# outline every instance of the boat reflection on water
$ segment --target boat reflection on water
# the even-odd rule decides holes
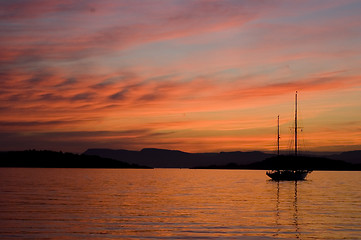
[[[276,231],[273,236],[277,238],[280,237],[286,237],[290,239],[301,239],[301,234],[299,225],[298,200],[298,193],[297,189],[298,185],[298,181],[294,181],[294,193],[292,201],[288,200],[289,201],[284,201],[285,199],[280,200],[280,181],[277,181],[276,201],[275,216],[275,221]],[[281,206],[282,203],[287,203],[288,206],[282,207]],[[290,218],[290,210],[293,210],[291,219]],[[283,184],[292,184],[290,181]],[[287,195],[289,196],[285,198],[289,198],[291,196]],[[292,202],[292,209],[290,206]],[[290,219],[292,222],[292,224],[290,224]],[[286,212],[285,208],[288,210]],[[292,228],[289,228],[290,225]],[[287,221],[284,220],[287,219]]]
[[[295,228],[296,238],[299,239],[300,237],[299,227],[298,222],[298,207],[297,203],[298,205],[297,198],[297,181],[295,181],[295,187],[294,196],[294,200],[293,204],[294,210],[293,218],[294,222],[293,221]]]

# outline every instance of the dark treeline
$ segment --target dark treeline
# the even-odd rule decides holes
[[[199,169],[254,169],[265,170],[288,169],[294,169],[317,170],[322,170],[345,171],[361,171],[361,164],[355,164],[339,160],[335,160],[322,157],[298,156],[299,157],[291,156],[273,156],[275,157],[268,158],[262,161],[249,164],[242,165],[234,163],[229,163],[224,165],[220,165],[200,166],[194,168]]]
[[[121,161],[108,158],[101,158],[103,157],[89,155],[58,152],[45,150],[28,150],[24,151],[16,151],[0,152],[0,167],[28,167],[51,168],[149,168],[149,167],[137,165],[138,164],[131,164]]]

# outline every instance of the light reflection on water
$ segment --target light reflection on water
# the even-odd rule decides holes
[[[361,178],[361,172],[314,172],[308,176],[308,180],[296,182],[279,182],[269,181],[264,171],[240,170],[200,170],[178,169],[132,170],[88,169],[26,169],[4,168],[0,170],[0,239],[22,238],[43,239],[55,238],[60,239],[98,239],[117,238],[134,239],[145,238],[164,239],[189,238],[208,239],[212,238],[273,239],[358,239],[361,235],[361,190],[359,186]]]

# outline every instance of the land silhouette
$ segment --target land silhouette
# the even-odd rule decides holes
[[[140,151],[119,150],[107,149],[89,149],[82,154],[88,155],[94,155],[123,161],[143,165],[150,166],[156,168],[192,168],[197,166],[216,165],[225,164],[233,162],[238,164],[245,165],[260,161],[272,156],[273,155],[257,151],[253,152],[242,152],[238,151],[234,152],[206,153],[188,153],[183,151],[162,149],[150,148],[145,148]]]
[[[28,150],[24,151],[18,151],[0,152],[0,167],[28,167],[51,168],[150,168],[146,166],[141,166],[137,164],[132,164],[125,162],[113,159],[105,158],[99,156],[79,154],[67,153],[44,150],[40,151],[36,150]]]
[[[281,155],[271,157],[259,162],[252,163],[247,165],[243,165],[231,163],[223,165],[198,166],[194,168],[203,169],[248,169],[271,170],[284,169],[307,170],[323,170],[346,171],[357,171],[361,170],[361,164],[355,164],[339,160],[336,160],[323,157],[305,156],[293,156]]]
[[[89,149],[83,153],[89,155],[93,155],[115,159],[137,164],[144,165],[156,168],[207,168],[230,169],[263,169],[284,168],[294,167],[301,167],[306,169],[321,170],[361,170],[361,151],[344,152],[339,154],[335,154],[326,156],[315,156],[309,153],[310,156],[302,156],[290,162],[288,157],[276,157],[276,155],[258,151],[246,152],[237,151],[233,152],[207,153],[189,153],[176,150],[171,150],[150,148],[146,148],[139,151],[105,149]]]
[[[325,156],[300,156],[291,160],[289,156],[275,156],[277,155],[257,151],[249,152],[243,152],[239,151],[231,152],[207,153],[191,153],[175,150],[149,148],[145,148],[140,151],[119,150],[107,149],[88,149],[82,154],[67,153],[44,150],[34,150],[16,151],[0,152],[0,167],[31,167],[54,168],[193,168],[216,169],[274,169],[291,168],[319,170],[361,170],[361,151],[346,152]]]

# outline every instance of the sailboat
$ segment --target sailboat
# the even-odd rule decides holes
[[[312,170],[304,169],[297,168],[296,165],[289,164],[292,166],[285,169],[280,169],[280,167],[276,167],[276,169],[270,170],[266,172],[266,175],[270,177],[273,180],[304,180],[308,174],[312,172]],[[297,161],[298,157],[298,143],[297,139],[298,129],[298,114],[297,109],[298,105],[297,98],[297,92],[296,90],[295,99],[295,124],[294,135],[295,149],[294,156],[280,156],[279,152],[280,134],[279,119],[279,115],[278,118],[278,129],[277,146],[278,144],[277,153],[277,158],[280,160]]]

